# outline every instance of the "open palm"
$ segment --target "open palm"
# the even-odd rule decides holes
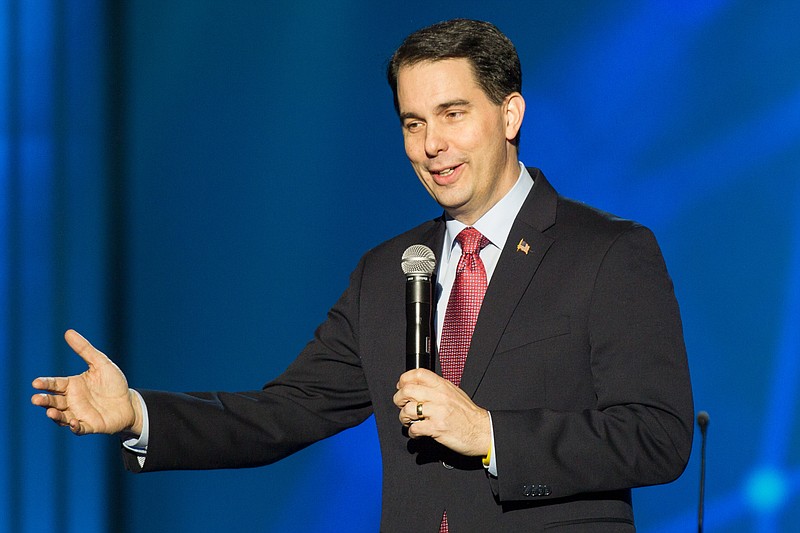
[[[35,379],[32,384],[34,388],[44,392],[33,396],[31,401],[35,405],[45,408],[47,416],[61,426],[67,426],[77,435],[96,433],[112,434],[127,430],[136,433],[141,432],[137,406],[138,401],[129,387],[125,376],[119,368],[104,354],[95,348],[84,338],[72,329],[65,333],[65,338],[70,347],[88,364],[88,369],[79,375],[64,377],[40,377]]]

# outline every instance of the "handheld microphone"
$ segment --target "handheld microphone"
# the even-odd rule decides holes
[[[705,476],[706,462],[706,450],[707,430],[710,419],[709,414],[705,411],[700,411],[697,416],[697,423],[700,429],[701,435],[701,447],[700,470],[700,481],[699,485],[700,489],[699,495],[698,516],[698,533],[703,533],[704,507]]]
[[[430,370],[434,369],[433,361],[431,353],[432,307],[433,296],[432,279],[436,264],[435,255],[426,245],[415,244],[406,249],[402,257],[401,267],[406,278],[406,369],[425,368]]]

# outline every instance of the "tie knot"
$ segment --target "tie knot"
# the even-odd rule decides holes
[[[473,227],[467,227],[460,232],[456,237],[462,249],[462,254],[470,254],[479,253],[481,249],[487,245],[490,241],[477,230]]]

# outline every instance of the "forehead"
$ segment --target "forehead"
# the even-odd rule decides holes
[[[402,67],[398,70],[397,83],[397,95],[401,113],[413,110],[417,107],[435,106],[454,99],[462,99],[473,100],[483,95],[483,91],[480,87],[471,64],[467,59],[459,58],[434,61],[425,61]]]

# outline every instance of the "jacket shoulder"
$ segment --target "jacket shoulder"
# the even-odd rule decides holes
[[[649,232],[647,228],[636,221],[624,218],[579,201],[559,196],[555,229],[563,234],[592,236],[594,238],[600,238],[604,237],[613,239],[622,234],[637,229],[642,229]]]

